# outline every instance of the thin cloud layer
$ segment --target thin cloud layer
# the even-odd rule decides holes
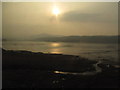
[[[104,17],[105,15],[101,13],[83,13],[78,10],[79,11],[71,11],[64,13],[62,17],[61,16],[61,21],[70,22],[114,22],[115,21],[114,17],[112,20],[112,18],[108,18]]]

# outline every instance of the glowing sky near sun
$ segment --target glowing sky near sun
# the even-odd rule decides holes
[[[23,36],[22,37],[24,38],[28,36],[35,36],[44,33],[52,34],[57,35],[117,35],[118,33],[118,3],[116,2],[111,2],[113,3],[107,2],[103,2],[99,3],[99,2],[94,3],[90,2],[75,2],[77,3],[69,2],[62,3],[56,2],[58,3],[49,2],[43,3],[45,2],[38,2],[40,3],[34,2],[16,2],[12,3],[8,2],[3,2],[2,6],[3,16],[2,14],[3,23],[2,21],[3,35],[5,37],[12,37],[14,38]],[[56,19],[56,15],[59,22],[58,24],[58,21]]]
[[[59,9],[56,5],[54,6],[52,11],[54,15],[58,16],[60,14],[60,10]]]

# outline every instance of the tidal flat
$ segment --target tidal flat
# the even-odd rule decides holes
[[[2,49],[2,79],[3,77],[2,84],[3,85],[2,87],[3,89],[16,88],[119,88],[119,73],[120,67],[116,67],[112,65],[104,64],[104,63],[93,60],[94,61],[78,56],[72,55],[54,54],[38,52],[33,52],[35,53],[28,51],[8,50]]]

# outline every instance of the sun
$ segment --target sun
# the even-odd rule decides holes
[[[59,7],[58,9],[56,6],[52,9],[54,10],[52,11],[54,15],[58,16],[60,13]]]

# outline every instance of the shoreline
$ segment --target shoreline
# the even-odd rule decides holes
[[[98,65],[102,63],[99,61],[95,64],[92,65],[95,67],[95,71],[91,71],[90,73],[90,71],[86,71],[81,73],[69,72],[56,71],[54,71],[54,73],[59,74],[64,74],[67,75],[65,74],[70,75],[81,75],[86,76],[84,75],[90,76],[91,75],[95,75],[102,72],[102,67],[101,69]]]

